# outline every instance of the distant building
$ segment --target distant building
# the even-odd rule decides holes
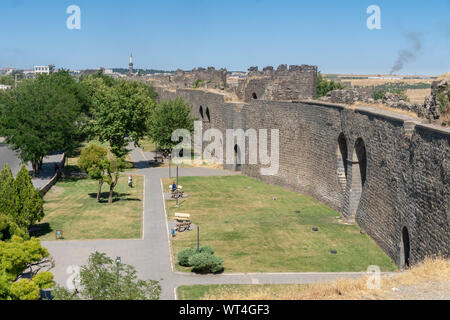
[[[12,89],[12,86],[8,85],[0,84],[0,90],[8,90]]]
[[[54,65],[50,65],[46,66],[35,66],[34,69],[34,73],[37,74],[52,74],[54,71]]]
[[[133,75],[133,68],[134,66],[133,61],[133,57],[131,53],[129,60],[129,73],[128,73],[130,76]]]
[[[17,70],[14,68],[2,68],[4,69],[0,69],[0,74],[7,75],[11,74],[15,71]]]

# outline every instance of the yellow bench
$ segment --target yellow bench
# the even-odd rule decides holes
[[[180,221],[190,221],[190,214],[184,213],[175,213],[175,220]]]

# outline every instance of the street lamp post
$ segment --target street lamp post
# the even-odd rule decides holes
[[[171,178],[171,155],[170,153],[168,157],[169,159],[169,178]]]
[[[201,252],[200,251],[199,242],[199,226],[197,226],[197,253]]]
[[[119,266],[121,262],[121,257],[117,256],[119,257],[116,257],[117,271],[117,286],[119,283]]]
[[[177,162],[176,171],[176,188],[177,186],[176,193],[176,207],[178,207],[178,203],[179,193],[179,178],[178,180],[179,174],[179,166]]]

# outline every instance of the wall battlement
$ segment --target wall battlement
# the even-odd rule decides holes
[[[270,66],[266,67],[260,72],[257,67],[251,67],[248,71],[248,78],[242,81],[236,89],[236,95],[241,99],[245,101],[258,100],[287,101],[307,99],[312,99],[316,98],[317,92],[317,66],[303,65],[291,65],[288,69],[287,65],[281,65],[275,70]]]
[[[228,129],[279,129],[280,143],[279,172],[273,176],[264,176],[260,174],[261,165],[242,164],[238,169],[244,174],[270,184],[279,185],[294,191],[311,196],[339,211],[350,221],[354,221],[401,267],[421,261],[427,256],[439,254],[449,258],[450,238],[450,189],[450,130],[418,123],[416,119],[382,110],[366,107],[351,109],[344,106],[318,101],[280,101],[252,100],[248,103],[226,103],[223,95],[197,90],[184,90],[168,91],[163,88],[157,88],[160,100],[169,100],[180,96],[192,105],[192,116],[203,120],[203,130],[216,127],[224,133]],[[248,163],[249,151],[244,149],[241,156]],[[237,169],[229,165],[227,169]],[[203,118],[199,111],[201,106]]]

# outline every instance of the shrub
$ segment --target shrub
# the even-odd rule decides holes
[[[346,87],[345,86],[338,82],[336,82],[332,80],[328,80],[322,76],[320,72],[319,71],[317,78],[317,97],[327,96],[325,95],[330,91],[343,89]]]
[[[373,99],[376,100],[381,100],[384,96],[387,91],[388,90],[381,89],[377,89],[373,91]]]
[[[197,254],[197,252],[196,248],[187,248],[189,249],[185,249],[180,252],[179,252],[178,256],[179,264],[182,266],[189,267],[193,266],[189,263],[190,256],[191,257],[196,254]],[[205,246],[200,248],[199,253],[203,253],[211,255],[214,255],[215,252],[213,248],[209,246]]]
[[[200,252],[202,253],[195,254],[189,258],[189,264],[193,267],[193,271],[197,272],[206,273],[208,272],[215,273],[223,270],[223,259],[205,252]]]
[[[185,249],[178,253],[178,257],[179,263],[181,266],[189,267],[189,261],[190,257],[196,254],[196,250],[193,248],[187,248],[189,249]]]

